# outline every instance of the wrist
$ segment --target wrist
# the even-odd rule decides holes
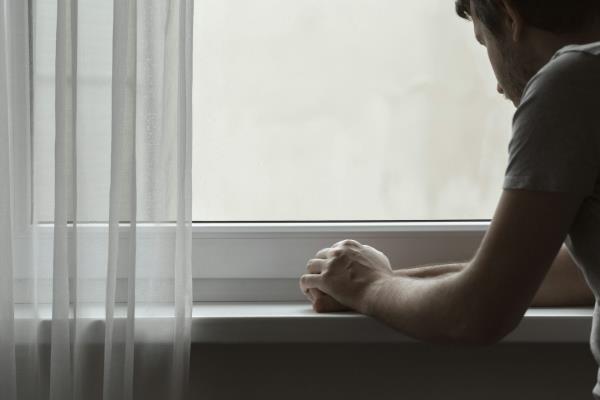
[[[367,287],[364,292],[363,297],[360,302],[361,306],[358,311],[362,314],[375,317],[378,312],[379,306],[383,298],[385,298],[390,286],[392,285],[395,280],[395,274],[390,274],[374,281],[369,285]]]
[[[395,276],[405,277],[409,276],[409,272],[407,271],[411,270],[407,268],[403,268],[401,269],[397,269],[392,271],[394,277]]]

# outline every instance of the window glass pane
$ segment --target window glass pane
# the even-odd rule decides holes
[[[68,173],[76,173],[77,193],[77,221],[82,222],[103,222],[108,221],[111,179],[111,168],[113,68],[113,1],[79,0],[77,4],[77,47],[76,104],[77,170]],[[166,52],[161,37],[165,36],[167,20],[167,3],[163,0],[145,0],[137,3],[137,49],[136,148],[137,218],[138,222],[155,221],[174,221],[176,213],[176,193],[173,169],[177,168],[173,133],[163,127],[164,71]],[[55,115],[57,0],[32,0],[33,109],[34,177],[34,207],[36,220],[45,222],[54,220],[55,176]],[[128,198],[124,197],[120,205],[120,220],[128,220]],[[122,67],[124,60],[119,60],[115,63]]]
[[[77,220],[82,222],[108,221],[108,211],[110,180],[112,43],[113,13],[112,2],[89,0],[79,0],[78,5],[77,58]],[[56,126],[55,113],[57,0],[33,0],[32,5],[33,113],[34,191],[35,219],[46,223],[54,219],[55,181],[55,134]]]
[[[506,158],[513,106],[495,92],[496,83],[484,49],[474,39],[471,24],[455,16],[453,0],[429,0],[410,2],[391,0],[204,0],[195,2],[194,39],[194,79],[193,220],[387,220],[490,219],[500,193]]]

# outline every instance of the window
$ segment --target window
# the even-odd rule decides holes
[[[108,222],[109,190],[110,186],[112,51],[113,8],[111,2],[84,0],[78,10],[78,22],[84,28],[78,31],[77,98],[77,109],[78,119],[77,134],[84,138],[78,142],[77,184],[78,188],[78,220],[84,222]],[[55,131],[55,69],[57,0],[44,1],[32,1],[32,18],[35,29],[32,33],[33,85],[34,94],[33,98],[34,196],[36,219],[40,221],[52,221],[54,214],[54,151]]]
[[[395,269],[428,262],[464,260],[472,256],[488,223],[463,220],[489,220],[499,196],[507,155],[512,106],[495,93],[496,83],[485,53],[473,38],[472,26],[455,16],[451,2],[440,0],[417,2],[346,0],[197,0],[194,5],[193,160],[193,219],[199,222],[194,229],[194,299],[199,300],[292,300],[302,298],[296,283],[309,257],[319,249],[349,236],[386,252]],[[78,219],[83,236],[80,245],[106,243],[106,223],[108,219],[111,115],[112,3],[80,0],[78,42],[78,122],[77,133],[87,137],[86,148],[78,148]],[[55,1],[33,1],[33,75],[35,91],[33,107],[35,212],[37,221],[52,221],[54,209],[53,168],[54,112]],[[160,173],[160,165],[145,148],[144,168],[138,169],[138,221],[169,221],[169,216],[156,216],[149,200],[165,195],[143,175]],[[146,136],[160,131],[152,117],[152,101],[139,100],[137,122]],[[89,261],[80,277],[97,277],[106,267],[104,251]],[[160,65],[148,64],[138,78],[138,85],[153,85],[152,77],[163,72]],[[43,271],[51,271],[52,246],[42,247]],[[162,146],[159,136],[146,142],[150,146]],[[143,43],[138,49],[138,60],[145,60]],[[140,227],[139,236],[159,227]],[[96,229],[87,222],[99,222],[103,229]],[[381,221],[421,221],[388,224]],[[282,221],[305,222],[285,225]]]
[[[321,1],[311,0],[202,0],[195,3],[194,40],[194,125],[193,219],[198,221],[439,220],[490,219],[499,196],[507,155],[512,106],[495,92],[496,83],[485,53],[473,38],[472,25],[456,17],[451,3],[446,0],[417,2],[344,0]]]
[[[443,220],[490,219],[499,194],[507,155],[512,106],[495,93],[495,81],[484,51],[474,41],[471,25],[455,17],[447,0],[416,2],[344,0],[321,1],[309,0],[204,0],[195,2],[194,43],[194,80],[193,219],[197,221],[310,221]],[[80,141],[89,148],[79,149],[78,182],[82,190],[78,205],[79,221],[107,221],[110,155],[112,4],[86,0],[79,13],[78,66],[78,113],[86,124],[78,125],[78,134],[97,138]],[[56,2],[39,0],[35,2],[34,63],[35,94],[34,115],[36,191],[38,220],[49,221],[53,214],[53,154],[45,149],[54,145],[54,47]],[[138,126],[146,126],[151,119],[151,104],[140,102]],[[140,198],[159,196],[144,184],[150,180],[139,177]],[[152,73],[161,73],[159,67],[138,77],[140,85],[151,84]],[[139,220],[153,212],[141,204]],[[145,165],[138,174],[157,172]]]

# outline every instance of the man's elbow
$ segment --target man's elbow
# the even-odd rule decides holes
[[[471,346],[492,346],[500,342],[517,327],[520,322],[520,318],[511,320],[508,322],[499,318],[492,318],[486,317],[479,321],[474,321],[465,325],[465,328],[460,336],[459,340],[461,344]]]
[[[476,335],[472,335],[465,338],[464,344],[466,345],[483,347],[486,346],[492,346],[498,344],[510,332],[498,331],[494,330],[489,332],[485,331]]]

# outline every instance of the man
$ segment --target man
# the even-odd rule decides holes
[[[513,122],[513,133],[509,148],[509,160],[501,197],[490,226],[475,256],[469,263],[393,270],[386,256],[375,249],[352,240],[346,240],[320,251],[307,264],[308,274],[301,276],[300,285],[318,313],[351,309],[369,315],[414,338],[437,343],[494,344],[517,326],[529,306],[570,306],[595,304],[591,350],[600,365],[600,309],[596,300],[600,293],[600,0],[456,0],[456,9],[459,16],[472,20],[476,39],[485,46],[498,83],[497,90],[517,106]],[[600,400],[600,382],[593,389],[594,397]]]

